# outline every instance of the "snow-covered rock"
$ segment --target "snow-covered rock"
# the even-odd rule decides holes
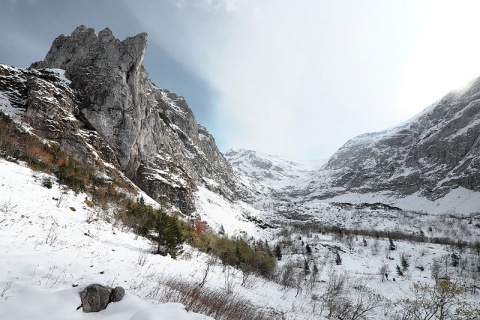
[[[80,26],[69,36],[63,35],[56,38],[44,60],[35,63],[28,69],[22,69],[0,66],[0,109],[16,117],[18,121],[26,123],[46,138],[58,142],[78,158],[93,165],[99,160],[113,165],[157,201],[170,202],[186,214],[195,210],[193,193],[197,186],[202,185],[205,178],[216,182],[214,190],[230,200],[235,198],[235,184],[232,169],[218,149],[213,138],[206,129],[197,123],[194,115],[183,98],[167,90],[160,89],[153,84],[142,64],[147,46],[147,35],[143,33],[123,40],[116,39],[108,28],[96,34],[94,29]]]

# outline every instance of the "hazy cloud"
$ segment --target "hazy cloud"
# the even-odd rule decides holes
[[[0,48],[1,63],[18,64],[13,61],[42,58],[57,35],[71,32],[78,24],[86,24],[100,30],[109,25],[117,37],[122,38],[144,31],[149,32],[149,45],[145,65],[153,80],[159,85],[186,97],[200,122],[208,127],[223,150],[232,147],[245,147],[298,159],[327,157],[349,139],[360,133],[385,129],[406,120],[451,89],[480,74],[480,43],[476,34],[480,27],[480,20],[476,18],[480,5],[475,1],[373,1],[321,1],[307,0],[285,1],[249,0],[185,0],[91,1],[53,0],[39,3],[8,0],[0,4],[0,39],[11,46]]]

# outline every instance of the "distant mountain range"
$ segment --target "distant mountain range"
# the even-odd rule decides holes
[[[100,162],[113,167],[123,173],[156,201],[169,203],[182,212],[189,213],[196,211],[194,192],[202,186],[230,201],[242,200],[258,207],[262,203],[302,203],[305,212],[313,210],[312,206],[320,201],[367,202],[378,202],[413,210],[466,213],[480,211],[480,79],[475,80],[462,90],[452,92],[406,123],[382,132],[364,134],[350,140],[323,165],[295,162],[249,150],[231,150],[222,156],[208,130],[198,124],[193,113],[183,98],[167,90],[158,88],[150,79],[142,64],[147,46],[147,35],[143,33],[121,41],[115,38],[108,28],[96,34],[94,29],[80,26],[69,36],[62,35],[57,38],[43,61],[35,62],[28,70],[0,65],[0,108],[22,124],[31,128],[42,137],[57,142],[78,159],[97,167]]]

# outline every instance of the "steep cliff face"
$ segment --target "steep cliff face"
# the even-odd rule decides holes
[[[219,151],[213,138],[204,127],[198,125],[194,116],[184,99],[169,91],[160,89],[153,84],[142,64],[147,45],[147,35],[143,33],[121,41],[115,38],[108,28],[96,34],[94,29],[80,26],[69,36],[61,35],[56,39],[44,60],[32,64],[29,70],[14,69],[15,77],[9,76],[9,81],[19,87],[9,100],[14,107],[25,110],[25,114],[33,128],[42,131],[45,136],[58,141],[81,158],[88,158],[91,153],[98,153],[103,159],[116,166],[142,189],[155,199],[170,201],[186,213],[195,210],[192,193],[198,184],[204,184],[228,198],[233,199],[235,186],[232,169]],[[46,68],[64,69],[69,82],[62,81]],[[13,96],[19,96],[16,101]]]
[[[399,195],[408,195],[416,192],[431,200],[438,199],[453,189],[460,187],[475,191],[480,191],[480,77],[460,91],[452,92],[407,123],[392,129],[381,132],[361,135],[349,141],[331,157],[325,168],[329,173],[329,186],[362,193],[388,190]]]

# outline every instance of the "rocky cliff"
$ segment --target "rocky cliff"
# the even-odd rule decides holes
[[[96,34],[95,29],[79,26],[70,36],[62,35],[57,38],[43,61],[35,62],[28,70],[3,67],[0,82],[0,89],[12,108],[25,113],[21,116],[44,136],[59,142],[78,157],[87,161],[98,158],[115,166],[154,199],[173,203],[184,212],[191,212],[195,209],[192,193],[198,185],[203,184],[229,199],[233,199],[235,186],[232,169],[218,149],[213,138],[206,129],[197,123],[194,115],[183,98],[153,84],[142,64],[147,46],[147,35],[143,33],[123,40],[116,39],[108,28]],[[52,69],[62,69],[68,81],[62,81]]]
[[[453,189],[460,187],[475,191],[480,191],[480,77],[461,90],[452,92],[403,125],[386,131],[361,135],[349,141],[333,155],[324,168],[328,173],[328,186],[361,193],[383,191],[387,190],[402,196],[418,192],[422,196],[432,200],[438,199]]]

